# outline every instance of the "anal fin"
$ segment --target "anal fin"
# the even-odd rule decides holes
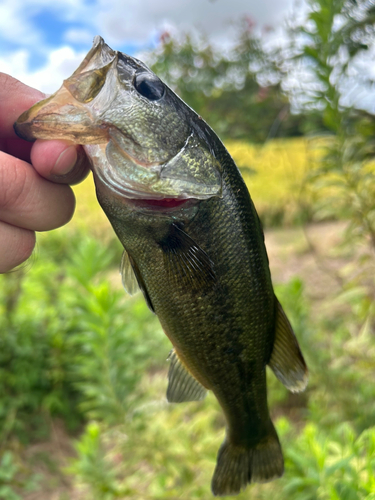
[[[286,315],[277,299],[275,298],[277,307],[276,308],[275,337],[272,354],[268,364],[275,374],[278,379],[284,384],[286,388],[292,392],[300,392],[304,390],[308,381],[308,370],[293,330]]]
[[[178,403],[179,402],[198,401],[204,399],[207,391],[187,370],[182,364],[177,355],[177,354],[173,348],[168,358],[170,361],[170,365],[168,375],[169,382],[167,392],[167,398],[168,402]]]

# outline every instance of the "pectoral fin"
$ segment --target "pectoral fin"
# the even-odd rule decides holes
[[[140,290],[137,279],[132,266],[130,260],[129,256],[126,250],[124,250],[121,261],[120,268],[120,272],[122,279],[122,283],[124,288],[129,295],[134,295]]]
[[[187,370],[182,364],[177,355],[173,348],[169,356],[170,364],[168,378],[169,382],[167,392],[167,401],[176,403],[180,402],[197,401],[204,399],[207,391]]]
[[[275,299],[277,303],[275,329],[275,337],[273,349],[269,364],[278,379],[292,392],[300,392],[304,390],[307,384],[308,378],[308,370],[296,338],[288,319],[285,314],[279,302]]]
[[[216,276],[213,263],[206,253],[187,233],[174,224],[172,224],[168,235],[160,244],[164,253],[164,260],[167,271],[171,279],[193,290],[200,290],[203,288],[213,286],[216,282]]]
[[[133,258],[124,249],[124,252],[121,261],[120,270],[122,278],[122,282],[125,289],[131,296],[140,289],[143,294],[147,304],[152,313],[156,313],[153,306],[145,284],[141,274]]]

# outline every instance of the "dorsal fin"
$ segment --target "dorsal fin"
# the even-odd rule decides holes
[[[279,380],[292,392],[300,392],[304,390],[307,384],[308,378],[308,370],[296,338],[290,323],[277,299],[275,297],[276,303],[275,338],[269,365]]]
[[[160,244],[163,250],[166,269],[170,276],[176,281],[182,283],[193,290],[199,290],[203,287],[211,286],[216,283],[216,277],[213,263],[203,249],[184,231],[175,224],[172,224],[168,235]]]
[[[169,382],[167,392],[167,401],[176,403],[178,402],[197,401],[204,399],[207,391],[190,373],[183,365],[179,359],[177,354],[173,348],[168,358],[170,361],[170,365],[168,375]]]
[[[130,261],[129,256],[126,250],[124,250],[121,261],[120,268],[120,272],[122,279],[122,283],[124,288],[129,295],[133,295],[140,290],[137,279]]]

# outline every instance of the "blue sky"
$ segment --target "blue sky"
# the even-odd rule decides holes
[[[231,37],[231,23],[244,15],[249,15],[256,21],[258,26],[271,25],[280,28],[296,0],[111,0],[3,0],[0,4],[0,71],[8,73],[26,83],[46,92],[54,92],[61,84],[63,79],[70,75],[78,65],[91,46],[94,35],[100,34],[113,48],[133,55],[154,46],[160,33],[166,29],[181,31],[197,28],[207,33],[211,38],[219,43],[223,43]]]
[[[303,17],[306,7],[305,0],[0,0],[0,71],[10,74],[25,83],[48,93],[53,93],[61,86],[63,79],[67,78],[78,66],[90,48],[95,35],[101,35],[112,48],[134,55],[154,47],[161,33],[166,30],[177,33],[195,28],[206,33],[215,43],[224,45],[233,38],[233,23],[245,15],[252,17],[259,28],[266,25],[274,28],[271,43],[281,43],[285,38],[282,28],[287,18]],[[375,43],[366,56],[359,59],[353,67],[355,85],[351,84],[346,93],[348,99],[375,114],[375,101],[372,90],[368,91],[361,86],[360,80],[362,75],[370,74],[375,81]],[[305,79],[309,85],[312,79],[304,70],[291,75],[285,85],[290,89],[303,86]]]

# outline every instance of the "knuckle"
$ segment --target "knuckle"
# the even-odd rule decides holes
[[[32,231],[6,225],[1,225],[0,232],[0,245],[1,249],[0,258],[0,273],[4,273],[10,271],[24,262],[30,257],[35,247],[36,240],[34,231]]]
[[[27,173],[25,168],[20,168],[17,164],[17,162],[0,161],[0,207],[4,209],[10,208],[19,203],[25,195],[25,193],[27,182]]]
[[[33,252],[35,247],[36,241],[35,233],[34,232],[29,230],[25,230],[22,235],[19,247],[19,255],[20,263],[24,262],[25,261],[30,257]]]

